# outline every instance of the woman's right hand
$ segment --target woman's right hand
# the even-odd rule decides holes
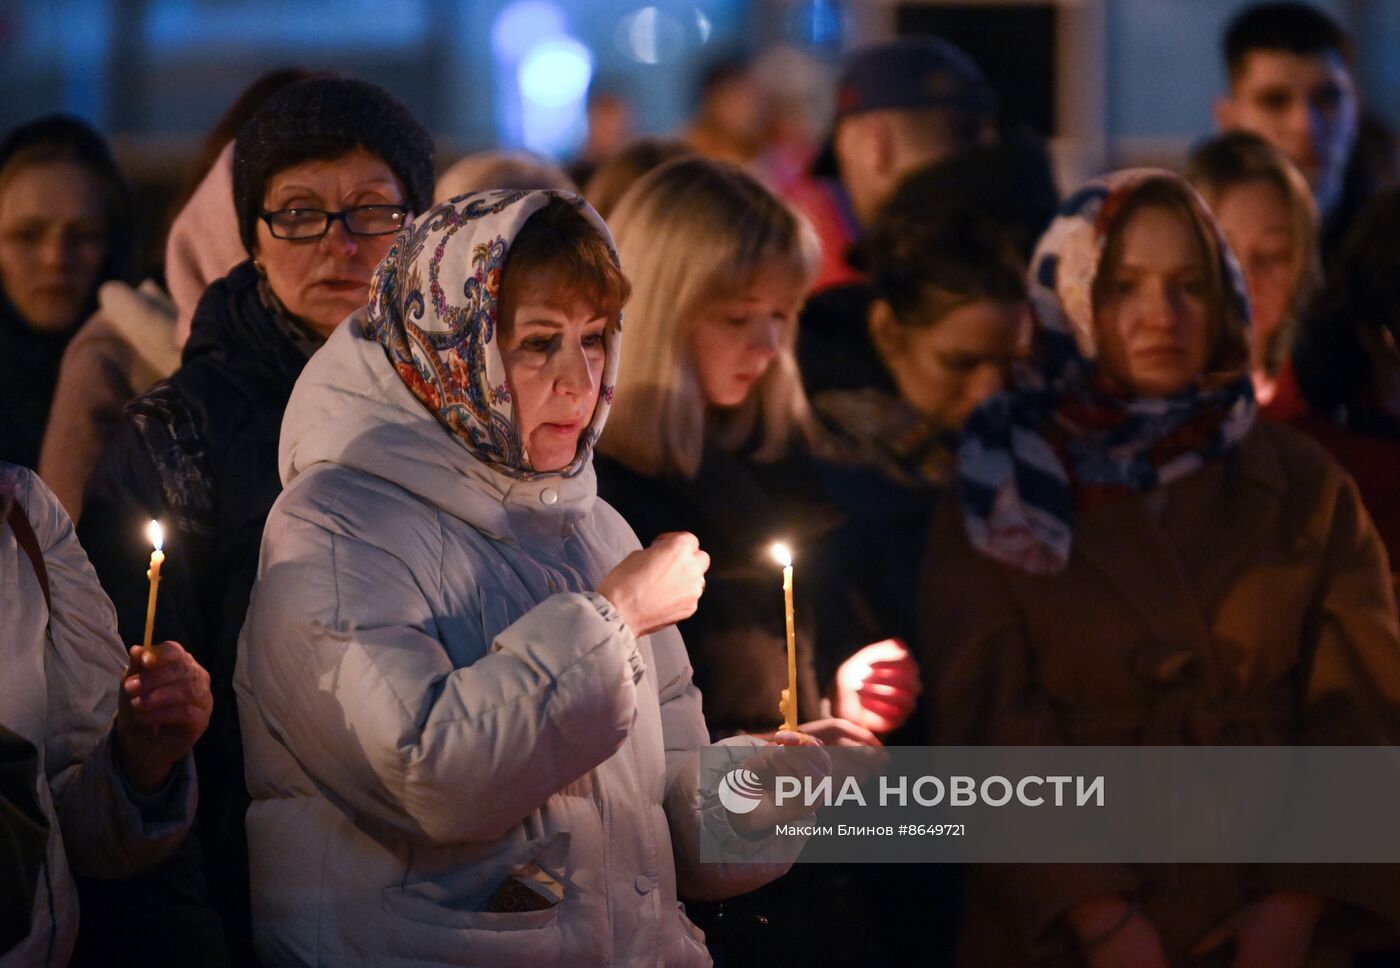
[[[604,577],[596,590],[617,608],[626,624],[638,637],[652,633],[693,615],[705,584],[704,575],[710,564],[709,554],[700,549],[696,535],[684,532],[669,532],[661,535],[647,548],[632,552]]]

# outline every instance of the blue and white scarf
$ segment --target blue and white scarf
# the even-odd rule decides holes
[[[1094,180],[1066,200],[1032,257],[1029,286],[1036,324],[1035,349],[1030,360],[1014,368],[1010,389],[987,400],[967,420],[960,439],[955,489],[971,544],[990,557],[1030,574],[1057,574],[1067,565],[1071,551],[1074,505],[1125,493],[1146,491],[1184,477],[1233,448],[1252,426],[1256,411],[1247,363],[1248,298],[1242,274],[1208,208],[1183,179],[1165,170],[1131,168]],[[1221,347],[1210,370],[1177,395],[1161,399],[1134,397],[1098,373],[1092,290],[1116,211],[1145,184],[1162,178],[1182,187],[1210,241],[1231,298]]]

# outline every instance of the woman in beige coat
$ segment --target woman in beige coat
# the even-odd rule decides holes
[[[1000,745],[1393,744],[1400,721],[1400,645],[1384,550],[1349,478],[1320,448],[1285,428],[1255,421],[1247,354],[1247,303],[1237,268],[1204,205],[1176,175],[1140,170],[1111,175],[1074,195],[1037,248],[1030,280],[1037,318],[1036,351],[1005,393],[974,412],[962,439],[957,496],[938,513],[922,583],[924,648],[939,743]],[[1343,923],[1394,918],[1399,890],[1391,868],[1067,865],[976,868],[970,875],[961,949],[963,963],[1163,966],[1184,963],[1282,967],[1346,963]]]

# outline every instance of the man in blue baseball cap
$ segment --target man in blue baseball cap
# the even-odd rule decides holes
[[[902,176],[919,167],[945,159],[964,150],[995,141],[995,97],[980,69],[964,51],[936,37],[904,38],[860,50],[851,58],[839,82],[832,146],[837,168],[861,225],[869,225],[882,202],[887,199]]]
[[[792,192],[789,199],[812,221],[823,241],[823,260],[815,286],[818,290],[861,278],[846,262],[847,250],[905,174],[976,146],[996,143],[996,97],[979,67],[962,49],[937,37],[908,37],[863,47],[850,56],[838,82],[834,124],[825,148],[812,165],[813,179]]]

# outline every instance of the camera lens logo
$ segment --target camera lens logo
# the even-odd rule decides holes
[[[758,775],[752,771],[740,768],[736,768],[727,773],[719,782],[717,791],[718,797],[725,808],[735,814],[746,814],[757,808],[763,796],[762,784]]]

